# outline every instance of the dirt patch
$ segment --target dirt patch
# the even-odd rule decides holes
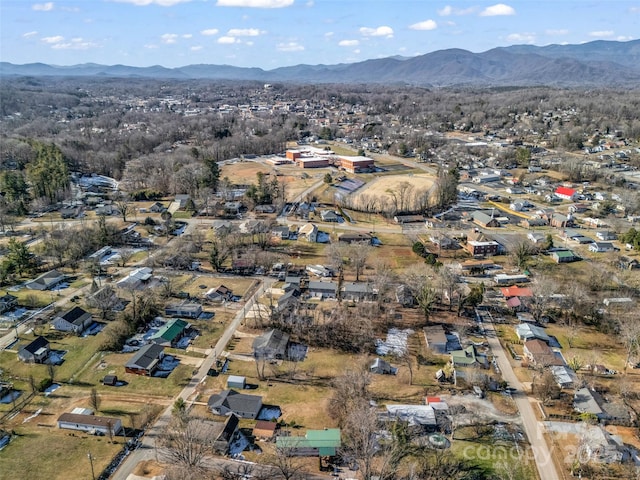
[[[414,192],[428,190],[434,185],[434,179],[431,175],[425,174],[401,174],[399,175],[390,175],[377,178],[363,186],[354,196],[354,200],[365,194],[369,196],[377,196],[382,198],[386,198],[390,200],[393,196],[388,192],[393,192],[398,193],[402,183],[410,185]]]
[[[133,471],[133,475],[135,475],[147,478],[151,478],[162,475],[164,472],[164,467],[154,461],[149,460],[149,461],[140,461]]]

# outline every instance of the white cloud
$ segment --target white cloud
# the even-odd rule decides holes
[[[192,0],[111,0],[120,3],[129,3],[138,6],[158,5],[159,6],[168,7],[182,3],[190,2]]]
[[[304,46],[296,42],[284,42],[286,43],[281,43],[277,44],[277,47],[276,47],[278,51],[287,52],[293,52],[304,51]]]
[[[616,36],[616,40],[621,42],[633,40],[633,37],[631,36],[625,36],[621,35],[617,37]]]
[[[630,7],[629,10],[630,13],[640,13],[640,6],[636,6],[638,7]]]
[[[530,44],[534,43],[536,38],[535,34],[531,33],[514,33],[510,34],[506,37],[508,41],[512,42],[525,43]]]
[[[219,30],[214,28],[210,29],[207,29],[200,31],[201,34],[205,36],[211,36],[215,35],[219,33]]]
[[[80,8],[76,7],[68,7],[64,6],[59,8],[63,11],[71,12],[75,12],[74,13],[80,12]]]
[[[57,35],[59,36],[55,36],[45,37],[41,39],[44,42],[50,44],[60,43],[60,42],[64,41],[64,38],[65,37]]]
[[[251,28],[247,29],[230,29],[227,33],[228,36],[234,36],[232,37],[243,36],[257,36],[261,34],[262,33],[266,33],[256,29]]]
[[[329,38],[333,36],[334,34],[334,32],[330,31],[331,32],[327,32],[323,35],[327,38]]]
[[[219,38],[218,37],[217,43],[224,44],[232,44],[237,43],[237,39],[234,37],[227,36],[223,36]]]
[[[546,34],[552,36],[560,36],[569,34],[569,30],[565,29],[549,29],[545,31]]]
[[[516,13],[514,8],[508,5],[504,4],[495,4],[484,9],[479,15],[482,16],[506,16],[515,15]]]
[[[32,31],[23,34],[22,37],[26,38],[30,38],[37,35],[39,33],[36,31]]]
[[[183,33],[182,38],[187,39],[189,39],[193,37],[193,35],[191,34],[184,34]]]
[[[438,10],[437,11],[438,15],[443,16],[449,16],[453,15],[457,16],[468,15],[474,13],[477,9],[474,7],[463,9],[448,5],[443,8]]]
[[[259,8],[280,8],[287,7],[293,5],[294,0],[218,0],[215,6],[228,7],[236,7]]]
[[[63,42],[57,43],[52,46],[53,49],[66,50],[86,50],[97,47],[98,45],[92,42],[87,41],[82,38],[78,37],[73,39],[69,42]]]
[[[166,44],[175,44],[177,40],[178,36],[177,34],[166,33],[166,34],[161,35],[161,41]]]
[[[253,46],[254,44],[254,42],[252,41],[245,41],[244,44],[248,46]]]
[[[47,3],[38,4],[34,4],[32,7],[33,10],[38,11],[50,11],[54,9],[54,3],[52,2],[45,2]]]
[[[194,46],[190,47],[190,50],[193,51],[199,51],[203,49],[203,46],[199,45],[198,46]]]
[[[359,29],[360,33],[364,36],[383,36],[387,38],[393,38],[394,31],[391,27],[387,26],[380,26],[375,28],[363,27]]]
[[[356,49],[352,52],[355,54],[356,54],[356,55],[361,53],[361,50],[360,49]]]
[[[600,38],[605,37],[609,37],[613,36],[615,32],[613,31],[593,31],[589,33],[589,37]]]
[[[410,25],[409,28],[413,30],[424,30],[422,31],[434,30],[437,28],[437,24],[434,20],[430,19],[423,21]]]
[[[144,48],[149,49],[155,49],[160,48],[157,45],[153,44],[146,44],[145,43]]]
[[[341,40],[338,44],[339,46],[346,47],[356,46],[359,45],[359,41],[357,40]]]
[[[314,2],[313,0],[309,0],[306,2],[306,6],[309,8],[313,7],[314,6]]]

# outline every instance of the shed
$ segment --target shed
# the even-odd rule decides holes
[[[227,380],[227,388],[229,389],[234,388],[238,389],[242,389],[246,388],[246,377],[242,376],[230,375]]]
[[[273,438],[274,435],[277,428],[277,423],[270,421],[258,420],[253,430],[253,435],[255,438],[268,440]]]
[[[103,379],[102,381],[103,385],[110,386],[115,386],[117,385],[118,379],[116,375],[106,375]]]

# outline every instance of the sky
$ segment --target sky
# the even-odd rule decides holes
[[[495,47],[519,44],[547,45],[605,40],[629,41],[640,37],[640,0],[507,0],[503,3],[477,1],[389,0],[89,0],[33,2],[28,0],[0,0],[0,60],[17,64],[40,62],[56,65],[72,65],[84,63],[119,64],[142,67],[160,65],[171,68],[194,64],[221,64],[268,69],[299,64],[328,64],[347,63],[392,56],[414,56],[449,48],[460,48],[480,53]]]

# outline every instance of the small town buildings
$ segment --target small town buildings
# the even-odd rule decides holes
[[[603,241],[610,241],[617,240],[617,236],[614,232],[608,231],[597,231],[595,235],[598,240]]]
[[[340,242],[347,243],[352,244],[350,243],[364,242],[368,244],[372,243],[373,238],[370,234],[366,233],[354,232],[349,232],[347,233],[343,233],[338,236],[338,241]]]
[[[500,288],[501,293],[505,298],[518,297],[533,297],[533,291],[529,288],[525,287],[513,286],[508,287],[504,287]]]
[[[230,375],[227,379],[227,388],[230,389],[245,389],[246,387],[246,377],[242,376]]]
[[[536,338],[534,338],[524,342],[523,353],[525,357],[531,364],[539,367],[560,366],[564,365],[564,363],[553,351],[546,342]]]
[[[52,326],[55,330],[80,334],[90,326],[93,324],[93,318],[91,314],[80,307],[77,306],[69,310],[54,318],[52,322]]]
[[[341,218],[335,211],[331,210],[324,210],[320,212],[320,214],[321,220],[327,222],[339,222]]]
[[[202,313],[202,305],[196,302],[188,300],[181,301],[182,302],[165,307],[165,315],[173,317],[181,317],[193,319],[197,319]]]
[[[262,396],[239,393],[233,390],[224,390],[218,394],[211,395],[208,401],[208,407],[215,415],[226,415],[233,414],[241,418],[256,419],[262,407]]]
[[[521,341],[525,342],[529,340],[538,339],[548,344],[550,341],[550,337],[546,333],[543,328],[533,325],[529,323],[521,323],[516,326],[515,329],[516,334]]]
[[[26,283],[25,286],[29,289],[42,291],[49,290],[58,285],[64,281],[66,277],[65,275],[56,270],[52,270],[39,276],[33,280]]]
[[[18,359],[26,363],[44,363],[48,357],[50,352],[50,344],[48,340],[41,336],[38,337],[25,346],[19,349],[18,354]]]
[[[372,284],[367,282],[344,282],[341,288],[341,296],[343,300],[352,301],[370,301],[374,299],[376,295],[376,293]]]
[[[298,231],[298,240],[303,238],[309,242],[316,242],[318,234],[318,228],[315,224],[309,223],[302,226]]]
[[[206,445],[211,445],[215,453],[225,455],[229,452],[230,446],[233,442],[237,440],[239,435],[239,418],[235,415],[231,414],[224,422],[219,422],[198,418],[191,419],[195,426],[193,430],[194,434],[193,442],[201,442]]]
[[[493,241],[482,241],[468,240],[464,248],[466,250],[475,257],[480,257],[490,255],[497,255],[500,250],[500,246],[497,242]]]
[[[277,429],[278,425],[277,423],[272,421],[258,420],[254,428],[252,433],[255,438],[261,440],[271,440],[274,436]]]
[[[577,197],[577,192],[573,189],[568,187],[560,186],[554,192],[555,196],[564,200],[574,201]]]
[[[308,291],[311,296],[322,299],[331,298],[337,298],[338,288],[338,283],[331,281],[308,281]]]
[[[178,342],[187,332],[190,329],[191,325],[184,320],[176,318],[170,320],[154,334],[149,339],[150,342],[166,347],[175,347]]]
[[[17,297],[7,293],[7,294],[0,296],[0,314],[3,314],[15,308],[18,304],[18,299]]]
[[[560,250],[554,251],[549,256],[557,263],[568,263],[580,260],[580,257],[570,250]]]
[[[434,353],[439,354],[446,354],[447,346],[447,340],[445,331],[443,325],[435,325],[431,326],[423,327],[423,331],[427,347]]]
[[[338,157],[338,161],[341,168],[350,173],[358,173],[371,171],[375,167],[373,159],[368,157],[362,156],[346,156],[340,155]]]
[[[152,269],[149,267],[142,267],[133,270],[125,277],[117,282],[116,284],[118,288],[127,289],[139,289],[144,288],[144,286],[148,284],[152,277]]]
[[[205,293],[204,297],[208,300],[214,302],[218,302],[229,301],[233,298],[233,294],[232,290],[227,287],[221,284],[220,286],[212,288]]]
[[[271,228],[271,236],[280,240],[288,240],[290,236],[290,230],[289,226],[285,225],[278,225]]]
[[[145,376],[152,376],[158,368],[161,361],[164,356],[164,346],[157,344],[151,343],[140,348],[132,358],[125,365],[125,372]]]
[[[69,413],[64,413],[57,419],[58,428],[65,429],[75,430],[105,435],[117,435],[122,429],[122,423],[120,419],[113,417],[107,417],[92,415]]]
[[[491,227],[495,228],[496,227],[500,227],[501,225],[498,219],[493,216],[480,211],[477,211],[472,213],[473,222],[482,227],[488,228]]]
[[[331,277],[332,275],[332,271],[326,267],[322,265],[307,265],[305,268],[306,271],[315,275],[322,277]]]
[[[398,368],[392,366],[387,362],[377,357],[369,367],[369,371],[376,374],[397,375]]]
[[[329,429],[317,430],[308,430],[305,436],[278,436],[276,439],[276,448],[287,451],[288,454],[295,456],[318,456],[322,457],[329,456],[336,456],[338,450],[341,446],[341,434],[340,429],[334,428]]]
[[[255,338],[252,345],[254,358],[258,359],[279,360],[285,359],[287,356],[287,348],[289,341],[289,334],[277,329],[273,329],[260,336]]]
[[[564,389],[569,389],[573,388],[578,382],[578,378],[574,371],[570,368],[565,365],[555,365],[550,367],[550,370],[559,388]]]
[[[89,260],[95,261],[99,261],[105,256],[109,255],[113,253],[113,249],[112,247],[107,245],[101,248],[95,252],[88,256]]]
[[[619,264],[618,265],[620,269],[622,269],[631,270],[640,268],[640,262],[637,258],[633,258],[625,256],[621,256],[619,260]]]
[[[530,281],[528,276],[523,274],[516,274],[512,275],[506,274],[495,274],[494,277],[494,282],[498,285],[514,285],[522,283],[527,283]]]
[[[608,242],[594,242],[589,245],[589,251],[596,253],[612,252],[618,250],[612,243]]]
[[[116,386],[118,383],[118,377],[115,375],[109,374],[104,377],[102,381],[102,384],[106,386]]]
[[[461,350],[455,350],[450,352],[451,357],[451,361],[454,367],[477,367],[488,368],[488,360],[486,355],[478,352],[473,344]]]
[[[167,209],[163,204],[159,202],[155,202],[149,207],[149,211],[153,213],[163,213],[168,210]]]

